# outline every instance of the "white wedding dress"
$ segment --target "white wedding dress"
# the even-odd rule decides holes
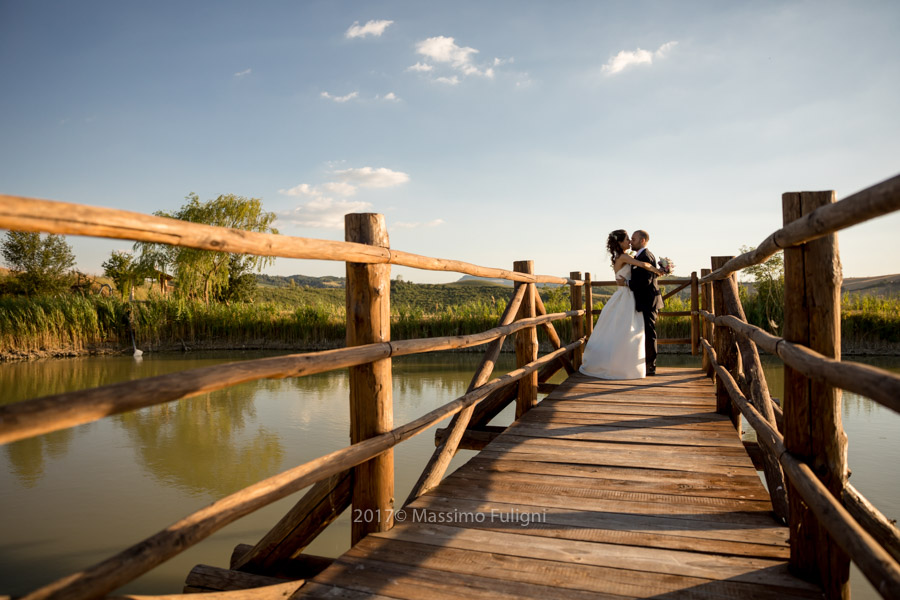
[[[636,311],[634,295],[628,286],[619,287],[604,306],[589,340],[585,348],[580,372],[588,376],[606,379],[623,380],[645,378],[645,356],[644,323],[642,314]],[[618,275],[630,280],[632,267],[626,264],[618,271]]]

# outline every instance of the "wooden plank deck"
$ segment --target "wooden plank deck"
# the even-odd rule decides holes
[[[369,535],[296,593],[297,598],[507,599],[522,598],[821,598],[821,590],[792,576],[787,570],[788,530],[774,521],[768,496],[728,419],[715,413],[715,389],[699,370],[664,368],[657,377],[638,381],[612,382],[574,375],[435,489],[409,505],[392,531]]]

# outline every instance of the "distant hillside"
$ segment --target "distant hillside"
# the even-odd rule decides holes
[[[282,276],[259,274],[256,276],[259,284],[268,286],[281,287],[303,286],[313,288],[323,288],[340,289],[344,288],[345,282],[345,278],[332,276],[316,277],[301,275]]]
[[[857,293],[861,295],[869,295],[881,297],[895,296],[900,295],[900,274],[857,278],[847,278],[843,281],[841,293]]]

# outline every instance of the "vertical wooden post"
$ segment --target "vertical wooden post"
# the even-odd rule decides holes
[[[592,281],[590,273],[585,273],[584,286],[585,307],[586,315],[585,313],[586,333],[589,338],[592,333],[594,324],[592,312],[593,308],[593,298],[591,281]]]
[[[784,336],[786,340],[805,345],[828,357],[840,359],[840,301],[841,269],[836,233],[784,251],[785,275],[785,315]],[[812,381],[785,364],[784,406],[785,445],[790,452],[804,459],[834,496],[839,499],[847,478],[847,440],[841,422],[841,391],[823,383]],[[791,566],[799,575],[821,582],[827,598],[849,598],[849,559],[830,538],[794,490],[790,489]],[[784,223],[788,223],[836,200],[834,191],[785,193],[782,199]]]
[[[529,327],[516,333],[515,343],[517,363],[517,369],[537,359],[538,349],[536,327]],[[518,381],[518,390],[515,419],[519,418],[537,404],[538,373],[536,371]],[[526,291],[518,312],[518,318],[533,318],[536,314],[536,305],[534,297],[536,293],[536,287],[534,283],[528,283]],[[514,271],[534,274],[533,261],[516,261],[514,265]]]
[[[390,265],[354,263],[346,262],[346,274],[347,347],[390,340]],[[392,403],[391,358],[349,368],[351,444],[391,431],[393,426]],[[352,544],[356,543],[369,533],[389,530],[393,525],[394,480],[393,449],[355,467],[354,474],[352,508],[355,515],[361,516],[352,523]],[[360,243],[389,248],[389,239],[383,215],[369,213],[345,214],[345,241]]]
[[[737,347],[733,332],[727,327],[716,327],[714,335],[715,339],[714,347],[716,351],[718,363],[734,375],[734,379],[738,380],[737,363],[738,365]],[[716,385],[717,405],[717,412],[729,416],[739,436],[742,430],[740,411],[731,399],[729,394],[723,383],[717,379]],[[716,316],[727,314],[722,291],[722,281],[714,281],[713,286],[713,304]],[[718,269],[734,257],[728,256],[711,257],[712,270]],[[733,273],[730,277],[734,277]]]
[[[708,312],[713,312],[712,284],[708,282],[702,285],[702,308]],[[714,332],[713,334],[714,325],[704,319],[701,323],[702,325],[703,337],[709,341],[712,346]],[[703,351],[702,356],[702,367],[708,377],[713,378],[714,374],[712,364],[707,354]],[[701,278],[711,273],[711,269],[701,269]]]
[[[570,288],[571,310],[575,311],[583,309],[582,287],[572,283]],[[573,333],[573,337],[570,341],[570,343],[584,336],[584,317],[577,316],[572,318]],[[583,358],[583,347],[576,349],[573,353],[573,364],[576,371],[580,368]],[[574,271],[570,273],[570,279],[579,281],[583,278],[581,272]]]
[[[700,335],[700,327],[698,309],[699,311],[699,290],[698,277],[695,270],[691,275],[691,339],[692,355],[696,356],[700,351],[699,339]]]

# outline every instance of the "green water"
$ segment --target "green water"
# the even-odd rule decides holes
[[[348,383],[346,370],[302,378],[253,382],[199,397],[145,409],[5,446],[0,450],[0,592],[17,595],[98,562],[208,504],[257,481],[349,444]],[[230,353],[146,355],[139,362],[129,356],[80,358],[0,364],[2,403],[226,362],[260,357],[263,353]],[[892,519],[900,514],[900,417],[865,399],[845,393],[843,413],[854,485]],[[463,394],[480,359],[480,353],[440,353],[394,359],[393,376],[394,422],[399,426]],[[297,494],[241,519],[122,589],[133,593],[178,593],[189,570],[198,563],[227,566],[232,549],[239,543],[254,543],[296,502]],[[396,498],[402,503],[433,451],[433,429],[395,448]],[[313,554],[337,556],[349,547],[349,514],[344,514],[306,550]],[[766,363],[773,395],[781,395],[781,376],[778,364]],[[700,366],[693,357],[662,355],[661,365]],[[876,360],[877,366],[900,372],[900,357]],[[495,374],[513,369],[514,356],[502,355]],[[872,592],[854,576],[854,596],[865,599]],[[465,450],[455,457],[451,471],[474,454]],[[494,422],[507,423],[512,420],[511,407]]]

